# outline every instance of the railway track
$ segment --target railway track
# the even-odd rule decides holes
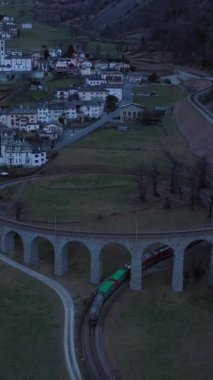
[[[86,316],[83,323],[82,334],[82,342],[83,356],[87,366],[89,372],[90,380],[121,380],[119,375],[109,362],[105,352],[103,338],[103,331],[104,321],[107,314],[112,305],[120,295],[127,287],[129,282],[127,279],[108,299],[105,303],[103,307],[102,311],[97,324],[94,326],[89,325],[88,320],[88,313]]]
[[[104,322],[109,310],[114,302],[118,299],[122,292],[128,287],[129,283],[129,279],[126,279],[112,294],[106,301],[103,306],[102,311],[99,317],[97,324],[93,326],[89,325],[89,317],[88,312],[84,319],[82,331],[82,341],[83,357],[89,372],[89,376],[88,380],[120,380],[121,378],[119,374],[113,366],[109,362],[105,352],[103,337],[103,332]],[[148,268],[144,270],[144,276],[167,269],[171,266],[171,258],[167,258],[167,259],[157,263]],[[206,243],[201,241],[197,241],[193,246],[186,251],[185,256],[188,257],[195,253],[199,252]]]

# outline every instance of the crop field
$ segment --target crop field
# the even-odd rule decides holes
[[[165,106],[171,106],[173,105],[187,96],[187,93],[181,89],[175,86],[167,85],[153,84],[151,85],[144,85],[137,87],[134,88],[133,91],[136,95],[134,96],[134,100],[135,102],[143,105],[148,107]],[[151,93],[155,93],[158,95],[156,96],[143,96],[139,94],[149,94]]]
[[[1,341],[0,350],[1,378],[9,380],[19,379],[26,380],[30,379],[35,380],[39,379],[46,380],[50,379],[55,380],[59,379],[64,380],[68,379],[64,357],[63,346],[63,314],[61,302],[55,294],[48,288],[36,281],[7,266],[0,264],[0,293],[1,298],[0,311],[0,329]]]
[[[206,275],[192,282],[186,280],[184,293],[176,294],[170,290],[171,278],[171,271],[167,270],[163,272],[151,274],[144,278],[144,290],[140,292],[132,292],[128,290],[116,301],[110,311],[106,320],[105,341],[109,356],[113,363],[118,373],[123,380],[136,380],[140,379],[153,380],[200,380],[212,380],[213,364],[211,359],[213,342],[212,317],[213,310],[212,297],[212,289],[208,287]],[[193,269],[193,260],[187,267]]]

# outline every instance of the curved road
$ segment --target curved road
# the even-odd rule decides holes
[[[62,285],[57,282],[26,267],[10,259],[2,254],[0,254],[0,261],[1,261],[13,267],[42,282],[46,285],[53,289],[58,295],[61,299],[63,303],[65,315],[64,328],[64,347],[66,363],[69,375],[70,380],[83,380],[78,366],[76,357],[75,352],[74,329],[74,304],[72,299],[70,295]]]

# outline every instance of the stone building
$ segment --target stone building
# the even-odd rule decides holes
[[[128,120],[132,121],[137,120],[141,118],[145,109],[145,107],[139,104],[135,103],[129,103],[131,104],[127,104],[120,107],[120,120],[123,121],[128,121]]]

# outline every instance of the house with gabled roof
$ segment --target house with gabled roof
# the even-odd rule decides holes
[[[120,106],[120,120],[123,121],[132,121],[137,120],[141,118],[145,110],[145,107],[140,104],[136,103],[131,103],[127,104]]]

